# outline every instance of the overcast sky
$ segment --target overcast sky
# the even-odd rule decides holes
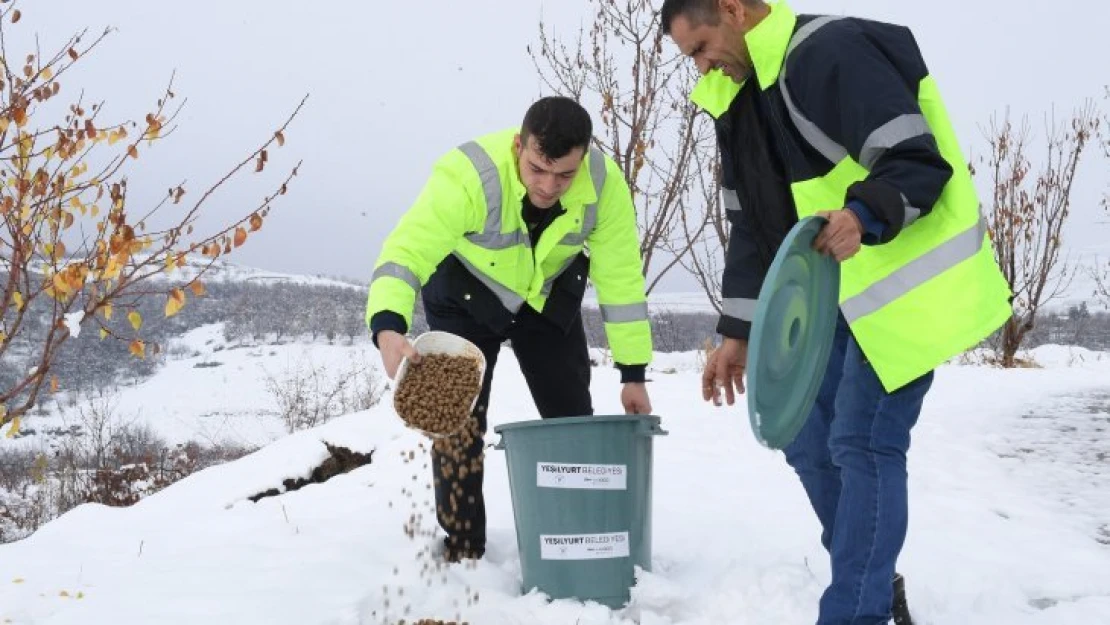
[[[219,218],[244,211],[298,159],[305,160],[299,177],[275,208],[263,232],[233,256],[233,261],[278,271],[367,279],[383,238],[416,195],[437,155],[476,135],[518,123],[529,102],[546,93],[524,48],[536,41],[540,16],[569,38],[592,13],[585,0],[426,0],[422,2],[294,2],[283,0],[199,0],[175,4],[145,0],[36,0],[21,3],[24,15],[19,25],[6,26],[9,55],[20,56],[35,33],[45,54],[83,26],[95,33],[110,25],[118,30],[63,83],[68,94],[84,88],[87,101],[106,100],[106,118],[142,117],[175,70],[177,95],[188,98],[176,134],[143,156],[133,176],[132,203],[145,192],[152,198],[185,177],[194,196],[269,135],[307,93],[309,103],[288,132],[286,147],[273,152],[266,178],[248,177],[217,196],[209,211]],[[1104,85],[1110,84],[1110,44],[1104,30],[1110,16],[1106,3],[1036,5],[1003,0],[905,2],[889,0],[794,0],[795,11],[857,15],[912,26],[949,107],[966,153],[982,154],[986,145],[980,128],[1005,107],[1030,116],[1034,129],[1043,136],[1043,114],[1054,105],[1062,117],[1084,98],[1098,98],[1105,108]],[[1108,163],[1092,153],[1081,173],[1068,240],[1077,249],[1110,251],[1108,219],[1096,202],[1110,181]],[[694,284],[678,274],[665,288],[692,291]]]

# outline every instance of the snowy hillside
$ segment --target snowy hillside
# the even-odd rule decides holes
[[[356,281],[320,276],[313,276],[275,272],[261,269],[223,260],[214,260],[198,255],[189,255],[183,267],[175,268],[171,273],[153,275],[154,280],[169,278],[175,281],[189,280],[197,276],[204,268],[208,267],[202,279],[206,282],[222,283],[251,281],[264,284],[279,282],[285,282],[304,285],[356,287],[362,288],[366,286]],[[0,259],[0,272],[9,271],[3,259]],[[32,271],[44,271],[45,265],[31,267]]]
[[[120,410],[148,422],[172,439],[229,437],[269,445],[238,461],[204,470],[126,509],[84,504],[17,543],[0,546],[0,622],[23,625],[194,623],[354,625],[460,619],[472,624],[641,625],[732,623],[779,625],[811,624],[829,571],[818,541],[818,527],[795,477],[780,456],[755,444],[743,405],[715,408],[700,401],[697,353],[660,355],[650,375],[653,404],[669,435],[655,438],[654,561],[623,611],[523,594],[503,451],[488,450],[486,481],[490,534],[488,557],[476,565],[437,566],[426,551],[434,538],[404,533],[413,518],[421,530],[434,530],[426,439],[400,425],[386,394],[380,405],[292,435],[285,435],[264,379],[304,361],[337,370],[378,356],[371,346],[290,345],[229,349],[217,327],[205,327],[184,338],[188,348],[153,379],[121,391]],[[1041,625],[1110,623],[1110,368],[1110,355],[1047,346],[1031,354],[1043,367],[1008,371],[954,363],[940,370],[910,451],[911,531],[899,569],[906,575],[909,600],[919,625]],[[511,353],[502,353],[490,408],[491,425],[537,417]],[[328,455],[325,443],[372,455],[369,465],[279,496],[251,499],[291,478],[304,477]],[[593,385],[597,413],[615,413],[619,407],[616,371],[598,366]],[[31,439],[0,439],[0,445],[33,444]]]
[[[304,285],[364,288],[365,286],[354,281],[327,277],[280,273],[248,266],[233,262],[216,260],[206,272],[202,280],[209,283],[253,282],[263,284],[280,283],[290,283]],[[172,273],[159,275],[176,281],[193,279],[212,259],[196,256],[188,258],[184,267],[177,268]]]

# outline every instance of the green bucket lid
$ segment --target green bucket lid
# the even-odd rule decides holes
[[[749,339],[747,370],[747,391],[750,422],[756,438],[767,448],[782,449],[792,441],[805,423],[820,387],[831,349],[838,312],[840,265],[834,258],[819,253],[812,248],[812,243],[826,220],[820,217],[808,217],[799,221],[786,236],[762,284]]]

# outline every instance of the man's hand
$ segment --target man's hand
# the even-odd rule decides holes
[[[733,405],[735,401],[734,388],[737,393],[743,394],[745,390],[743,376],[746,368],[747,350],[748,345],[747,340],[730,338],[725,338],[721,346],[714,350],[709,357],[702,376],[702,394],[705,401],[712,399],[715,406],[721,406],[720,390],[725,389],[725,398],[729,406]]]
[[[403,334],[391,330],[384,330],[379,333],[377,338],[384,368],[389,379],[394,379],[403,358],[407,358],[414,363],[420,363],[420,355]]]
[[[625,383],[621,393],[621,402],[627,414],[636,414],[645,415],[651,413],[652,408],[645,383]]]
[[[839,262],[843,262],[858,253],[861,247],[864,230],[862,223],[853,211],[849,209],[832,211],[822,211],[815,214],[828,220],[822,227],[814,241],[813,248],[823,254],[831,255]]]

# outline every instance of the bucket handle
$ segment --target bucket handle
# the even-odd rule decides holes
[[[649,428],[641,429],[640,434],[646,436],[669,435],[668,431],[663,429],[659,423],[655,423]]]

